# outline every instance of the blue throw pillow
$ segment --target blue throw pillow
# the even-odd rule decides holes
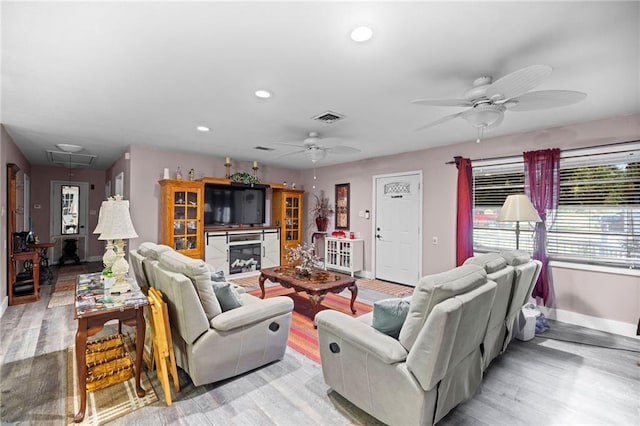
[[[212,282],[212,287],[220,305],[223,312],[242,306],[241,298],[237,292],[230,283],[226,282]]]
[[[401,329],[409,310],[410,303],[408,300],[397,298],[392,299],[386,299],[375,302],[373,306],[372,325],[375,329],[397,339]]]
[[[217,271],[211,273],[211,281],[218,282],[225,282],[226,280],[225,276],[223,271]]]

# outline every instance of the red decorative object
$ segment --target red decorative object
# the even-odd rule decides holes
[[[315,219],[318,231],[323,232],[325,232],[327,228],[328,222],[328,218],[324,217],[318,217]]]

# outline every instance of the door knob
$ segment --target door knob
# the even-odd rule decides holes
[[[382,236],[380,234],[376,234],[376,238],[378,239],[382,239]]]

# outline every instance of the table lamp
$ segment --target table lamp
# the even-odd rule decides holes
[[[513,195],[509,195],[506,199],[497,218],[497,222],[516,222],[516,249],[519,249],[520,221],[537,222],[541,222],[541,219],[528,197],[524,194],[517,194]]]
[[[116,248],[116,258],[111,267],[113,273],[116,278],[116,282],[111,289],[111,293],[123,293],[131,290],[131,285],[124,279],[130,267],[124,257],[124,239],[134,238],[138,237],[131,220],[129,209],[129,201],[123,200],[120,195],[116,195],[111,205],[105,209],[102,230],[98,240],[113,240]]]
[[[97,225],[92,234],[101,234],[104,226],[105,217],[108,215],[107,211],[111,206],[113,202],[113,197],[109,197],[107,200],[102,202],[99,212],[98,221]],[[116,259],[116,254],[114,248],[113,240],[106,240],[106,249],[102,259],[103,259],[103,265],[106,267],[111,267]]]

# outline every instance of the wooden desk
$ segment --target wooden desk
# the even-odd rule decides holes
[[[143,312],[144,306],[148,305],[148,300],[132,277],[127,278],[133,287],[131,291],[121,295],[111,295],[108,291],[105,293],[104,285],[100,278],[102,273],[78,275],[76,283],[75,317],[78,321],[78,327],[75,340],[78,375],[78,389],[80,397],[80,407],[74,418],[74,422],[80,422],[84,419],[86,407],[86,378],[87,374],[86,357],[87,337],[94,335],[101,330],[106,322],[115,319],[127,325],[136,327],[136,349],[135,370],[136,392],[139,397],[145,396],[145,392],[140,383],[140,376],[146,327]]]
[[[355,278],[350,276],[338,273],[315,269],[311,276],[307,278],[297,276],[293,267],[282,267],[267,268],[261,269],[261,273],[259,279],[259,284],[261,291],[261,298],[265,298],[265,292],[264,283],[266,279],[281,285],[286,288],[293,288],[296,292],[303,291],[307,293],[311,302],[314,316],[319,311],[319,307],[327,293],[338,293],[346,288],[350,290],[351,294],[350,308],[353,314],[357,313],[354,306],[358,291]]]

